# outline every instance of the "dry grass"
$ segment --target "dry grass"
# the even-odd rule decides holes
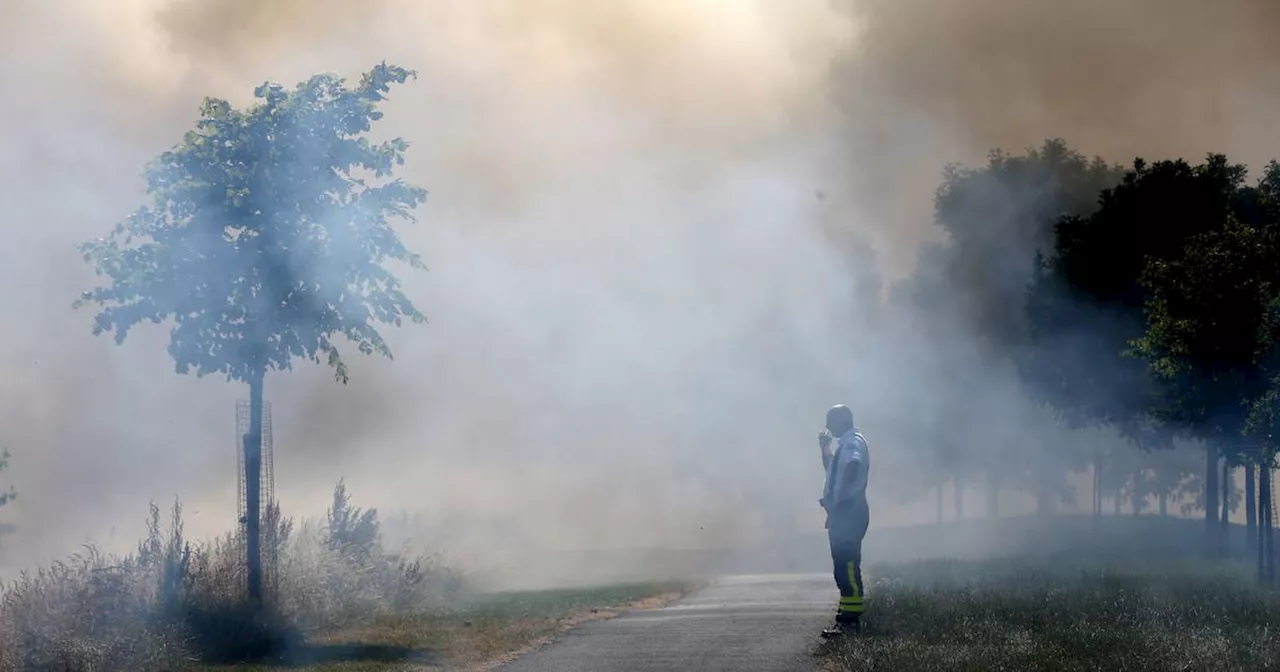
[[[279,556],[277,580],[271,583],[269,610],[248,610],[242,599],[245,583],[242,540],[232,535],[204,544],[190,544],[183,537],[181,505],[175,505],[165,525],[159,508],[152,506],[148,534],[134,553],[117,557],[87,547],[83,553],[27,574],[0,590],[0,671],[116,672],[233,669],[239,672],[285,668],[342,671],[435,668],[441,666],[483,669],[489,663],[546,640],[578,621],[609,616],[613,609],[683,592],[685,585],[675,582],[529,592],[476,594],[467,578],[437,557],[387,553],[382,547],[376,512],[353,507],[341,483],[325,520],[298,524],[268,511],[263,542]]]
[[[270,663],[230,666],[206,666],[203,671],[260,672],[303,669],[313,672],[365,672],[395,670],[435,670],[439,669],[486,670],[545,644],[569,628],[586,621],[611,617],[626,609],[657,607],[686,592],[692,587],[680,581],[536,591],[491,593],[472,597],[444,613],[412,617],[390,615],[363,625],[337,629],[315,636],[307,645],[295,648],[287,658]]]
[[[824,645],[820,652],[829,670],[1051,670],[1055,671],[1166,670],[1280,670],[1280,592],[1258,585],[1249,566],[1149,558],[1144,563],[1102,564],[1041,558],[1032,560],[974,561],[940,561],[874,568],[875,581],[868,591],[868,616],[863,635]]]
[[[298,525],[269,511],[266,541],[279,554],[279,573],[269,610],[253,611],[243,605],[242,543],[233,535],[205,544],[190,544],[183,538],[181,505],[175,504],[168,526],[162,525],[160,509],[152,507],[148,536],[133,554],[107,555],[92,548],[52,566],[23,574],[0,591],[0,670],[51,670],[85,672],[113,670],[173,670],[190,668],[200,661],[229,662],[285,655],[315,634],[341,627],[356,627],[392,616],[407,618],[440,612],[467,593],[466,579],[434,557],[405,558],[385,552],[380,545],[376,513],[352,508],[340,483],[326,521]]]

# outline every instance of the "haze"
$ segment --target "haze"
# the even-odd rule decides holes
[[[876,454],[873,527],[927,520],[931,507],[910,471],[924,437],[917,426],[950,382],[910,356],[894,328],[901,316],[878,309],[876,277],[888,285],[911,273],[920,243],[936,238],[931,199],[946,162],[977,163],[994,146],[1016,151],[1052,136],[1113,161],[1219,152],[1256,164],[1280,139],[1273,115],[1280,98],[1280,7],[1268,0],[891,1],[761,0],[308,0],[8,0],[0,10],[1,200],[9,238],[0,255],[9,279],[0,290],[3,434],[22,497],[3,512],[19,529],[0,546],[0,567],[29,566],[76,550],[83,541],[129,547],[138,535],[148,502],[184,498],[192,537],[219,534],[234,524],[234,401],[247,393],[237,385],[174,375],[161,327],[140,329],[123,348],[89,334],[90,315],[69,306],[95,280],[73,245],[104,233],[142,201],[140,169],[181,138],[206,94],[243,104],[263,80],[292,84],[322,70],[353,76],[382,60],[419,70],[419,79],[394,91],[380,132],[411,141],[406,177],[431,191],[417,225],[402,232],[432,271],[401,276],[431,324],[386,332],[397,360],[354,359],[346,388],[317,366],[267,378],[275,420],[277,492],[287,514],[322,514],[334,481],[344,476],[358,504],[421,515],[446,551],[483,559],[536,548],[719,547],[821,529],[816,433],[828,404],[850,403]],[[1064,433],[1025,400],[1007,371],[988,371],[975,443],[996,435],[1048,442],[1094,440]]]

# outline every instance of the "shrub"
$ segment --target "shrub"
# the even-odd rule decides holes
[[[382,549],[376,510],[363,511],[353,507],[341,481],[334,492],[334,505],[323,524],[283,518],[276,507],[266,509],[264,547],[278,562],[270,575],[268,607],[255,611],[244,602],[243,540],[239,534],[229,534],[206,543],[192,544],[184,538],[181,503],[175,501],[167,528],[161,524],[161,509],[152,504],[145,538],[134,553],[114,556],[90,547],[64,561],[24,574],[0,590],[0,669],[56,670],[181,669],[197,662],[230,662],[283,656],[309,634],[365,622],[386,614],[428,613],[444,609],[467,589],[465,580],[435,556],[408,558]]]

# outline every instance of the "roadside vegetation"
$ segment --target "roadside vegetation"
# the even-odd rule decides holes
[[[1280,591],[1258,586],[1250,565],[1177,558],[1153,559],[1145,563],[1084,561],[1075,555],[1055,558],[958,561],[943,560],[871,567],[868,573],[875,577],[869,589],[868,618],[862,634],[823,644],[819,651],[824,670],[873,671],[886,670],[1027,671],[1194,670],[1236,671],[1280,669]]]
[[[148,520],[149,533],[133,553],[116,556],[91,547],[61,562],[25,574],[0,590],[0,670],[56,670],[73,672],[187,670],[232,666],[238,669],[306,668],[343,670],[377,669],[390,664],[448,665],[473,664],[506,655],[550,636],[577,620],[610,615],[612,609],[683,591],[684,585],[675,582],[518,593],[481,593],[473,580],[437,556],[392,552],[382,546],[377,510],[355,508],[341,482],[335,489],[333,504],[323,519],[296,521],[269,509],[267,539],[278,559],[278,570],[267,572],[267,602],[261,609],[246,604],[242,537],[233,534],[207,543],[192,543],[183,536],[182,506],[176,502],[166,516],[154,505]]]

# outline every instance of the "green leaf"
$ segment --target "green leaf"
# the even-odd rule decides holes
[[[393,218],[413,221],[411,211],[425,199],[425,190],[394,179],[368,181],[355,176],[365,169],[388,175],[403,162],[408,143],[398,138],[374,146],[366,135],[381,115],[376,108],[393,86],[413,77],[413,72],[384,63],[365,73],[354,86],[333,75],[317,75],[291,89],[268,82],[254,89],[255,104],[240,110],[221,99],[205,98],[194,128],[183,135],[183,141],[147,164],[145,175],[150,202],[115,225],[110,236],[83,244],[79,251],[107,284],[81,295],[75,306],[98,304],[93,333],[111,333],[119,344],[142,321],[171,324],[169,351],[178,374],[220,374],[245,383],[266,369],[289,371],[296,357],[317,361],[324,352],[340,383],[347,380],[348,370],[331,341],[334,336],[352,337],[361,353],[391,355],[373,325],[396,324],[418,313],[384,265],[389,259],[420,266],[390,223]]]

